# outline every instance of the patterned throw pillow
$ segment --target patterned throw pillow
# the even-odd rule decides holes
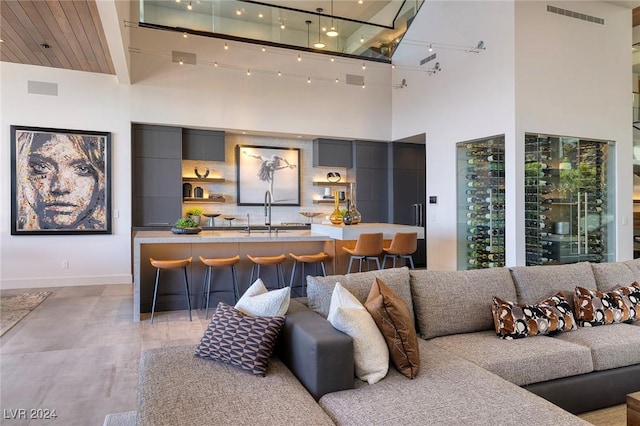
[[[638,299],[640,296],[640,285],[634,283],[628,287],[620,287],[609,292],[593,291],[580,287],[576,287],[574,300],[576,317],[579,326],[595,326],[626,322],[631,322],[636,320],[638,316]]]
[[[391,360],[400,373],[412,380],[417,376],[420,363],[419,348],[413,317],[410,313],[406,303],[386,286],[384,282],[376,277],[369,293],[365,306],[383,335],[388,347]]]
[[[285,317],[281,316],[266,317],[250,316],[244,314],[221,301],[217,307],[216,311],[194,354],[202,358],[215,360],[237,366],[259,376],[265,376],[269,358],[273,351],[280,331],[285,321]]]
[[[511,339],[522,338],[530,336],[555,334],[560,332],[574,330],[576,325],[570,305],[561,292],[535,305],[516,304],[494,296],[492,310],[496,334],[503,339]]]
[[[626,287],[620,287],[612,290],[622,296],[623,299],[629,308],[629,322],[640,321],[640,284],[637,282],[633,282],[630,286]]]

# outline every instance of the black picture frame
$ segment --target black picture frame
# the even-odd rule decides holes
[[[264,205],[267,191],[271,191],[271,204],[282,206],[300,206],[300,149],[249,145],[236,145],[237,204],[245,206]]]
[[[111,133],[107,132],[36,127],[11,125],[11,235],[55,235],[112,234],[111,165]]]

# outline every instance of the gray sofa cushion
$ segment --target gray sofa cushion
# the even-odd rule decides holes
[[[412,270],[410,274],[411,290],[419,333],[425,339],[452,334],[494,329],[492,313],[492,304],[493,296],[497,296],[505,300],[515,300],[516,294],[513,282],[509,270],[505,268],[494,268],[489,269],[462,271],[438,271]]]
[[[359,383],[356,389],[327,394],[320,399],[320,404],[337,425],[362,426],[379,425],[459,425],[463,424],[484,425],[589,425],[587,423],[539,397],[506,381],[474,364],[438,347],[432,343],[420,339],[421,372],[414,380],[409,380],[394,369],[390,370],[386,378],[373,385]]]
[[[591,350],[593,360],[594,370],[604,370],[627,366],[635,364],[640,364],[640,328],[627,324],[612,324],[595,327],[584,327],[569,333],[564,333],[555,338],[563,341],[577,344],[587,347]]]
[[[331,421],[310,395],[278,358],[271,359],[266,377],[258,377],[230,365],[194,357],[194,345],[147,350],[140,358],[137,426],[205,425],[214,423],[218,425],[281,425],[288,424],[331,425]]]
[[[622,262],[629,266],[632,270],[634,275],[634,280],[640,282],[640,258],[635,259]]]
[[[581,262],[581,263],[562,265],[553,265],[518,267],[511,268],[511,272],[515,286],[519,303],[534,304],[542,300],[552,296],[559,291],[564,291],[566,296],[573,294],[576,286],[580,286],[592,290],[596,290],[596,281],[591,266],[588,262]]]
[[[617,287],[628,286],[637,280],[636,275],[631,265],[623,262],[618,262],[614,263],[595,263],[591,264],[594,275],[596,281],[597,289],[604,292],[608,292]]]
[[[413,305],[409,281],[409,270],[406,266],[402,268],[398,268],[343,275],[336,275],[324,277],[320,276],[315,277],[311,276],[307,276],[307,299],[309,308],[315,311],[326,318],[329,312],[331,297],[336,282],[340,282],[342,286],[357,298],[361,303],[365,303],[374,282],[374,278],[377,277],[383,281],[395,294],[406,302],[412,317],[414,316]]]
[[[514,384],[523,385],[587,373],[593,371],[593,365],[590,348],[580,345],[558,340],[552,337],[544,336],[536,336],[523,339],[509,340],[500,339],[492,332],[477,332],[441,337],[433,339],[433,343],[492,372]],[[576,332],[573,331],[561,334],[571,334]]]

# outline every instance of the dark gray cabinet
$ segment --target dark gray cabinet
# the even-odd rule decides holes
[[[182,129],[182,158],[186,160],[218,161],[225,162],[225,132],[221,131],[214,131],[191,129]]]
[[[393,223],[398,224],[424,226],[426,211],[426,160],[424,144],[402,143],[391,143],[392,173],[392,195]],[[418,240],[418,251],[413,256],[415,265],[419,267],[426,266],[426,255],[425,240]]]
[[[388,142],[354,141],[353,146],[353,170],[349,171],[350,176],[355,170],[356,192],[356,202],[357,208],[362,215],[363,222],[388,222],[388,202],[389,198],[388,181]]]
[[[142,125],[134,124],[132,128],[133,170],[133,193],[132,208],[133,226],[170,226],[182,215],[182,183],[181,179],[182,143],[182,129],[164,126]]]
[[[352,142],[350,141],[327,139],[315,139],[313,142],[313,166],[316,167],[322,166],[327,167],[340,167],[349,168],[353,167],[353,155]]]

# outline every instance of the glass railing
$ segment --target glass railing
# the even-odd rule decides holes
[[[425,0],[362,2],[368,6],[357,13],[353,13],[359,2],[327,2],[327,8],[308,11],[287,7],[291,2],[281,1],[280,4],[233,0],[140,0],[140,26],[192,33],[268,45],[382,61],[390,61],[396,47]],[[332,28],[338,35],[330,36]],[[348,6],[351,10],[344,9]]]

